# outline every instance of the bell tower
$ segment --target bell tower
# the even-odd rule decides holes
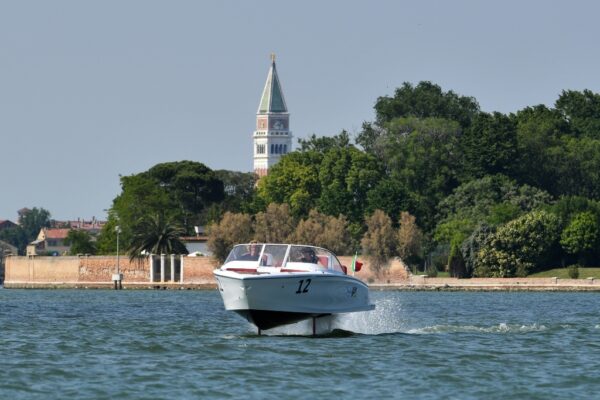
[[[276,69],[275,55],[271,53],[271,64],[257,113],[256,124],[256,129],[253,134],[254,158],[254,172],[260,177],[267,175],[269,168],[278,162],[282,155],[286,154],[292,150],[292,134],[289,128],[289,115]]]

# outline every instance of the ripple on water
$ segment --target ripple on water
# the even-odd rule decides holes
[[[201,398],[210,397],[269,398],[322,397],[325,387],[328,396],[346,398],[534,398],[561,397],[584,398],[600,389],[594,372],[599,370],[600,326],[593,311],[600,308],[600,297],[587,294],[559,293],[433,293],[372,292],[377,309],[372,312],[347,314],[318,322],[332,332],[313,338],[310,321],[276,329],[257,337],[255,328],[234,313],[224,312],[218,293],[195,291],[35,291],[1,290],[0,295],[0,319],[3,362],[0,371],[0,391],[5,398],[18,399],[42,398]]]

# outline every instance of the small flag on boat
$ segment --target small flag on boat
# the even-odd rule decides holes
[[[358,254],[357,252],[356,252],[352,262],[352,266],[353,276],[355,271],[356,272],[360,271],[363,264],[357,260]]]

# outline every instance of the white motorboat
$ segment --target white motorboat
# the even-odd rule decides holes
[[[236,246],[232,249],[224,264],[214,272],[226,310],[235,311],[257,326],[259,331],[308,319],[313,317],[313,333],[315,333],[315,318],[335,314],[374,310],[375,305],[370,302],[368,286],[360,280],[347,274],[347,270],[333,253],[326,249],[308,245],[250,243]]]

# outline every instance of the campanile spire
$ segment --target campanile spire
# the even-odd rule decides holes
[[[292,135],[289,129],[289,114],[277,72],[275,60],[275,54],[271,52],[271,65],[269,70],[257,113],[256,129],[253,134],[254,150],[254,172],[261,176],[266,175],[270,167],[279,161],[281,156],[291,151],[292,139]]]

